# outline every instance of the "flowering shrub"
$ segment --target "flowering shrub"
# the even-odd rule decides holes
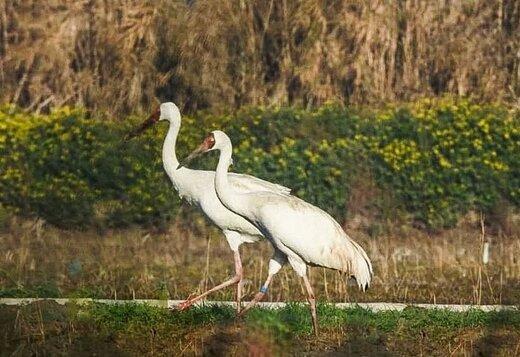
[[[132,145],[123,145],[121,131],[114,126],[95,120],[87,119],[82,111],[63,108],[48,115],[29,115],[9,107],[0,109],[0,202],[20,214],[41,216],[53,224],[67,227],[88,225],[102,212],[101,221],[109,224],[152,223],[174,214],[177,202],[162,174],[160,156],[154,156],[154,152]]]
[[[375,120],[370,125],[373,134],[362,138],[374,159],[373,168],[380,183],[393,191],[409,211],[418,219],[433,227],[449,226],[454,224],[459,216],[470,209],[491,210],[500,198],[505,198],[517,205],[520,186],[518,171],[520,161],[520,139],[519,120],[505,109],[497,105],[477,105],[465,100],[440,99],[442,100],[423,100],[398,110],[384,111],[375,116]]]
[[[357,112],[330,104],[316,110],[248,108],[231,115],[216,116],[200,113],[194,117],[184,117],[177,146],[180,159],[199,144],[206,132],[218,128],[227,131],[234,143],[235,171],[248,173],[291,187],[295,194],[321,207],[341,220],[345,217],[345,204],[348,200],[352,181],[359,169],[370,169],[379,186],[394,197],[416,219],[431,227],[452,226],[460,215],[470,209],[491,210],[501,199],[520,206],[520,115],[495,104],[478,105],[466,100],[439,99],[418,101],[407,105],[369,112]],[[29,115],[9,106],[0,109],[0,203],[19,214],[39,215],[54,224],[71,227],[100,222],[112,226],[165,223],[176,214],[179,200],[162,168],[161,149],[167,125],[161,122],[138,139],[123,144],[122,139],[125,132],[143,118],[130,118],[122,124],[88,119],[81,110],[63,108],[48,115]],[[192,165],[199,168],[215,169],[216,155],[208,155]]]
[[[34,213],[43,217],[54,223],[65,225],[87,223],[93,214],[92,205],[99,195],[99,188],[95,183],[96,176],[88,174],[99,159],[96,154],[96,149],[101,143],[95,139],[98,133],[105,133],[98,123],[91,125],[84,118],[83,113],[65,108],[48,116],[32,116],[19,112],[14,108],[7,108],[0,112],[0,142],[1,160],[0,183],[2,203],[13,208],[20,213]]]

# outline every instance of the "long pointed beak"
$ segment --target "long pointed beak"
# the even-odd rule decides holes
[[[124,141],[127,142],[133,138],[137,136],[143,132],[149,127],[150,127],[158,121],[160,116],[160,110],[159,108],[153,112],[140,126],[129,133],[124,137]]]
[[[207,149],[203,142],[198,148],[193,151],[181,162],[179,167],[183,167],[185,166],[196,158],[203,154],[203,153],[207,152]]]

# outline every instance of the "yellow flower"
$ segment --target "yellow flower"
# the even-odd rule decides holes
[[[439,158],[439,163],[441,167],[447,168],[451,168],[452,166],[448,160],[443,156],[441,155]]]

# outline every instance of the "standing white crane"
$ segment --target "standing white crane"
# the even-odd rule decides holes
[[[202,211],[216,226],[220,228],[225,236],[230,247],[234,254],[235,276],[219,285],[193,298],[189,298],[178,306],[182,311],[197,301],[216,291],[237,283],[237,311],[240,312],[241,305],[242,287],[241,281],[243,276],[242,266],[239,248],[241,244],[256,242],[263,237],[260,231],[253,225],[245,219],[225,208],[217,197],[214,185],[215,171],[193,170],[180,166],[176,154],[176,141],[181,125],[181,117],[179,109],[174,103],[168,102],[161,105],[138,129],[131,133],[129,137],[135,136],[160,120],[169,120],[169,129],[163,144],[162,155],[164,168],[180,197],[185,199],[191,204],[198,206]],[[260,190],[285,195],[290,194],[290,188],[268,182],[249,175],[229,173],[229,181],[233,188],[239,192],[247,192]]]
[[[242,314],[263,298],[273,277],[288,260],[292,267],[303,280],[307,290],[314,330],[316,334],[318,330],[315,297],[306,273],[307,265],[325,267],[347,273],[355,278],[359,287],[364,291],[369,286],[373,272],[371,263],[367,255],[360,245],[347,236],[340,225],[328,214],[322,210],[294,196],[279,192],[268,191],[261,188],[249,191],[237,191],[230,182],[227,171],[232,162],[232,145],[228,136],[223,131],[213,131],[203,142],[186,160],[190,159],[210,150],[220,150],[220,155],[215,177],[215,186],[218,197],[227,208],[245,218],[259,229],[275,248],[275,254],[269,265],[269,271],[267,279],[255,297],[243,310]]]

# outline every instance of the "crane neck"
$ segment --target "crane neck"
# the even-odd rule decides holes
[[[215,176],[215,186],[216,192],[218,197],[225,206],[236,213],[239,213],[233,208],[236,208],[235,201],[234,203],[235,194],[232,188],[229,183],[228,177],[228,173],[229,167],[232,162],[232,147],[230,143],[229,143],[220,148],[220,154]]]
[[[180,125],[174,122],[170,122],[169,128],[163,144],[162,156],[163,164],[165,170],[170,178],[174,178],[175,172],[179,166],[179,162],[176,155],[176,143],[178,134],[180,129]]]

